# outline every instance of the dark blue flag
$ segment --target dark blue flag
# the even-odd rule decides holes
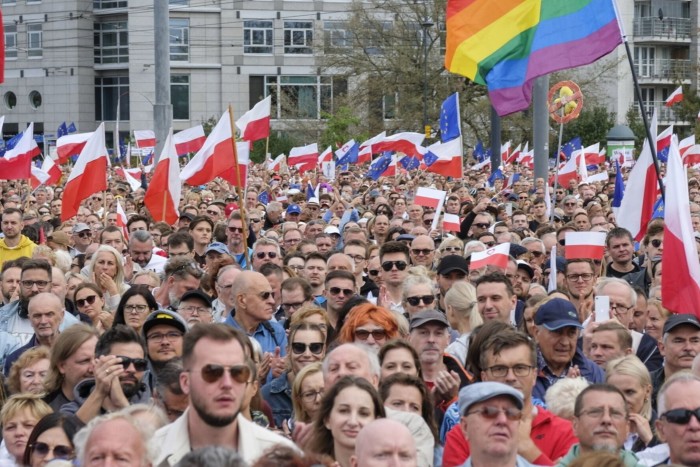
[[[4,157],[6,151],[13,149],[16,145],[21,139],[23,135],[23,132],[21,132],[11,138],[7,141],[6,140],[4,148],[0,153],[0,157]]]
[[[494,186],[496,180],[501,179],[505,179],[505,177],[503,173],[500,168],[498,168],[489,176],[488,181],[491,186]]]
[[[308,202],[311,198],[315,198],[316,196],[314,189],[310,182],[307,182],[306,191],[306,199]]]
[[[266,191],[264,191],[258,195],[258,201],[264,205],[265,205],[266,207],[269,202],[269,193]]]
[[[423,156],[423,162],[424,160],[426,166],[431,166],[438,158],[439,157],[429,151]]]
[[[664,202],[663,198],[659,198],[655,204],[653,208],[653,211],[652,218],[664,218]]]
[[[577,136],[568,142],[563,145],[562,146],[560,154],[560,158],[565,160],[569,160],[573,151],[577,150],[582,148],[582,143],[581,138]]]
[[[128,149],[128,147],[125,143],[123,139],[120,139],[119,147],[120,157],[121,162],[126,161]]]
[[[611,204],[611,208],[618,208],[621,206],[621,202],[624,195],[624,184],[620,166],[618,161],[615,161],[616,168],[616,172],[615,185],[613,197]]]
[[[444,142],[457,138],[461,135],[459,108],[459,93],[455,93],[448,97],[442,104],[440,118],[440,131],[441,141]]]
[[[365,176],[374,180],[378,180],[381,176],[388,168],[392,161],[392,154],[388,152],[384,152],[380,157],[376,159],[372,162],[366,175]]]
[[[359,154],[360,143],[356,143],[350,147],[344,155],[340,156],[336,163],[337,167],[338,166],[357,163]]]
[[[477,162],[482,163],[485,159],[486,161],[486,151],[481,140],[478,140],[473,152],[473,156]]]
[[[68,134],[77,132],[77,129],[73,121],[68,125],[67,130]]]
[[[153,151],[151,151],[148,155],[144,156],[143,159],[142,163],[143,165],[147,165],[150,164],[153,157]]]
[[[64,120],[59,126],[57,130],[57,138],[59,138],[68,134],[68,129],[66,125],[66,123]]]
[[[417,169],[420,165],[420,163],[418,159],[417,158],[405,156],[398,162],[407,170],[413,170]]]

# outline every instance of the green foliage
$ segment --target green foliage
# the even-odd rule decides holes
[[[597,143],[605,144],[608,132],[615,124],[615,114],[607,111],[608,110],[601,106],[588,107],[584,107],[578,118],[564,125],[562,142],[564,143],[580,135],[584,147],[590,145]]]
[[[214,116],[210,116],[207,120],[203,120],[201,123],[203,127],[205,135],[208,136],[211,132],[218,122],[218,117]]]
[[[646,137],[646,132],[643,121],[641,115],[636,107],[633,104],[628,110],[626,114],[626,125],[631,129],[635,136],[636,140],[636,146],[640,148],[643,142]]]
[[[290,149],[304,143],[301,143],[287,133],[285,132],[276,132],[272,131],[269,140],[268,151],[273,159],[278,155],[282,153],[288,154]],[[254,143],[253,148],[250,155],[251,159],[254,163],[258,163],[264,161],[265,159],[266,140],[259,140]]]
[[[698,113],[700,110],[700,98],[697,93],[686,87],[684,87],[683,94],[683,101],[674,105],[673,108],[677,123],[686,122],[690,123],[690,129],[684,126],[678,125],[674,127],[674,131],[679,134],[679,138],[687,137],[691,133],[698,135],[698,131],[700,128],[698,124]]]
[[[363,120],[357,116],[351,108],[347,106],[341,106],[333,114],[323,113],[322,117],[325,121],[326,125],[321,135],[319,151],[321,151],[330,146],[335,147],[336,144],[342,144],[353,138],[357,140],[364,140],[368,134],[363,134],[358,130]]]

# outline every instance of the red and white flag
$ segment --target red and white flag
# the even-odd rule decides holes
[[[370,163],[372,160],[372,154],[379,152],[378,150],[374,150],[374,145],[379,142],[384,140],[386,137],[386,132],[384,131],[374,137],[367,140],[360,145],[360,149],[358,155],[358,164],[366,163]]]
[[[50,177],[51,176],[40,168],[33,165],[32,164],[31,169],[30,184],[33,191],[40,186],[47,183]]]
[[[237,179],[241,179],[241,188],[246,188],[248,168],[250,161],[250,143],[243,141],[245,142],[236,142],[238,165],[238,174],[233,174],[233,169],[229,175],[224,174],[223,178],[229,181],[232,185],[239,186],[236,181]]]
[[[134,137],[138,148],[152,148],[156,146],[156,138],[155,134],[153,130],[134,130]]]
[[[118,199],[117,200],[117,207],[116,211],[117,215],[117,220],[116,218],[117,225],[122,231],[124,238],[125,242],[128,242],[129,238],[127,226],[127,222],[128,220],[125,212]]]
[[[578,157],[576,157],[572,154],[569,160],[560,167],[558,177],[558,181],[559,185],[564,187],[568,187],[570,180],[578,180],[579,174]]]
[[[501,145],[501,160],[504,164],[508,158],[510,153],[511,141],[508,141]]]
[[[279,173],[280,172],[282,168],[282,164],[285,160],[285,154],[281,154],[278,156],[273,160],[269,162],[267,166],[269,172],[270,171]]]
[[[153,175],[144,198],[144,204],[148,209],[153,219],[173,225],[179,219],[179,212],[178,208],[180,200],[181,191],[180,170],[177,151],[174,141],[172,127],[169,132],[159,159],[155,167]]]
[[[484,251],[472,253],[469,268],[471,270],[475,270],[489,265],[497,267],[502,270],[505,270],[508,264],[510,248],[510,243],[502,243]]]
[[[33,131],[34,127],[33,121],[24,131],[20,139],[14,148],[7,151],[4,157],[0,158],[0,180],[8,180],[29,179],[31,175],[32,158],[41,154],[40,150],[34,138]]]
[[[62,164],[68,161],[71,156],[79,155],[86,143],[93,133],[78,133],[74,134],[66,135],[59,138],[56,143],[57,147],[58,163]]]
[[[602,259],[605,251],[605,244],[606,232],[594,232],[586,231],[584,232],[566,232],[565,237],[565,259],[587,258],[594,259]]]
[[[142,187],[141,178],[141,169],[126,169],[119,167],[115,168],[115,173],[125,179],[129,185],[132,191],[135,191]]]
[[[226,110],[219,120],[207,139],[204,145],[181,171],[179,178],[191,186],[203,185],[211,181],[218,176],[230,181],[231,180],[221,175],[225,173],[229,176],[235,176],[235,171],[231,170],[235,165],[234,160],[230,119],[228,110]]]
[[[664,150],[670,146],[671,142],[671,138],[673,134],[673,124],[657,135],[656,141],[657,147],[656,145],[657,155]]]
[[[50,177],[46,184],[51,185],[58,183],[60,180],[62,175],[62,171],[59,165],[57,165],[53,159],[49,156],[45,157],[41,167],[42,171],[46,172]]]
[[[443,230],[453,232],[460,232],[460,219],[458,215],[446,213],[443,216]]]
[[[416,192],[414,203],[419,205],[425,207],[436,209],[443,204],[447,193],[448,192],[440,190],[424,187],[419,187]]]
[[[236,121],[236,125],[240,132],[241,138],[246,141],[252,142],[269,137],[270,133],[271,97],[271,95],[259,102],[251,109],[242,116]]]
[[[107,175],[108,154],[105,143],[105,136],[104,123],[101,123],[97,130],[92,135],[81,152],[69,176],[64,188],[61,215],[61,220],[65,221],[76,215],[81,203],[93,194],[107,189]]]
[[[456,138],[444,143],[436,143],[426,148],[429,152],[437,156],[437,160],[427,167],[428,172],[436,173],[447,177],[460,178],[463,176],[462,160],[462,143],[461,138]]]
[[[664,247],[662,254],[662,262],[664,269],[661,281],[661,289],[664,307],[676,313],[693,313],[700,317],[700,311],[693,305],[700,303],[700,265],[696,248],[696,242],[690,217],[688,187],[685,170],[682,164],[677,147],[677,140],[674,136],[669,152],[666,176]]]
[[[682,158],[688,150],[694,145],[695,145],[695,136],[696,135],[692,134],[691,135],[686,138],[685,138],[679,142],[679,151]]]
[[[190,153],[195,153],[200,150],[206,141],[206,138],[202,124],[180,131],[173,135],[173,139],[176,151],[178,156]]]
[[[318,158],[318,164],[320,167],[323,163],[327,162],[331,162],[333,159],[333,152],[331,146],[330,146],[320,154]]]
[[[319,157],[318,146],[316,143],[301,147],[295,147],[290,150],[287,162],[289,166],[295,166],[300,171],[313,170],[316,166]]]
[[[518,159],[522,152],[521,146],[523,145],[519,144],[513,151],[509,153],[504,163],[506,165],[515,163]]]
[[[372,152],[375,153],[385,151],[393,151],[402,153],[406,155],[422,159],[424,148],[421,146],[425,138],[424,133],[406,132],[402,132],[387,137],[372,144]]]
[[[683,90],[682,86],[680,86],[675,90],[673,91],[666,100],[665,102],[665,106],[670,107],[677,103],[681,102],[683,99]]]
[[[617,226],[628,229],[636,241],[641,241],[645,235],[648,222],[652,219],[655,204],[660,191],[658,185],[657,176],[648,139],[645,139],[642,151],[636,163],[630,172],[624,194],[617,217]],[[657,117],[655,112],[650,125],[651,134],[656,136],[657,126]]]

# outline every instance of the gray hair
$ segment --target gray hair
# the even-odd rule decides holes
[[[258,246],[265,246],[270,245],[275,247],[277,255],[280,256],[281,252],[279,243],[275,240],[270,238],[264,237],[259,237],[253,246],[253,251],[255,251],[256,250]]]
[[[485,251],[487,248],[486,244],[478,240],[471,240],[465,245],[464,252],[466,256],[470,256],[473,252],[478,251]]]
[[[153,241],[152,236],[149,231],[140,230],[136,230],[130,234],[129,245],[133,244],[133,241],[137,241],[141,243],[144,243],[149,241]]]
[[[626,281],[624,279],[612,277],[607,277],[599,280],[599,281],[595,288],[595,295],[606,295],[602,292],[607,286],[616,284],[625,287],[628,291],[630,299],[631,306],[635,305],[637,301],[637,295],[632,286]]]
[[[329,369],[329,356],[334,352],[338,350],[338,348],[350,346],[360,350],[365,354],[368,360],[370,374],[379,378],[381,371],[381,367],[378,356],[376,351],[368,346],[356,343],[345,343],[328,352],[322,363],[322,370],[324,378],[327,378]]]
[[[700,377],[697,376],[690,371],[685,370],[676,373],[666,380],[660,389],[657,396],[657,413],[659,417],[665,413],[667,403],[666,398],[666,394],[668,390],[672,385],[681,383],[685,384],[693,382],[697,382],[700,383]]]
[[[427,274],[428,270],[422,266],[414,266],[409,269],[406,277],[403,283],[402,292],[402,298],[405,302],[406,299],[416,286],[423,285],[428,285],[434,294],[434,283]]]
[[[540,247],[542,252],[544,253],[545,251],[545,246],[543,241],[539,239],[532,237],[525,237],[521,242],[521,246],[525,247],[530,244],[538,244]]]
[[[268,213],[270,212],[281,211],[283,210],[283,206],[280,202],[276,201],[272,201],[267,204],[266,208],[266,212]]]
[[[170,423],[164,410],[160,407],[152,403],[148,404],[144,403],[139,403],[137,404],[130,405],[120,410],[121,412],[134,418],[140,421],[139,417],[144,414],[147,415],[152,416],[156,425],[151,427],[156,430]]]
[[[578,396],[590,383],[583,377],[575,378],[564,378],[557,381],[545,391],[545,401],[549,410],[556,415],[569,420],[573,419],[574,415],[575,402]]]
[[[74,438],[74,443],[76,450],[76,457],[82,465],[86,465],[85,456],[87,452],[88,442],[95,429],[108,422],[119,419],[123,420],[129,424],[138,434],[144,445],[144,457],[142,460],[142,466],[152,465],[155,461],[158,447],[154,446],[150,441],[154,432],[150,430],[145,425],[136,421],[132,415],[125,413],[121,411],[117,411],[93,418],[90,422],[77,433]]]
[[[234,449],[219,446],[208,446],[191,451],[182,458],[177,465],[177,467],[196,467],[215,466],[238,467],[245,467],[248,465]]]

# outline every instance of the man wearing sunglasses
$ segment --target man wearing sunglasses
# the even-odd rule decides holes
[[[324,294],[326,298],[326,308],[331,325],[335,328],[338,321],[340,312],[348,300],[356,295],[356,286],[355,277],[351,271],[335,270],[329,272],[326,276]]]
[[[85,254],[89,245],[93,242],[93,235],[89,226],[85,223],[77,223],[72,230],[72,238],[73,246],[70,250],[72,256],[76,256],[78,254]]]
[[[384,243],[380,248],[380,276],[386,291],[386,297],[379,297],[380,305],[395,312],[403,314],[405,311],[402,304],[403,294],[403,283],[408,274],[408,267],[410,259],[409,254],[409,248],[404,242],[394,241],[390,241]]]
[[[411,242],[410,251],[411,263],[415,266],[425,266],[429,271],[433,269],[433,264],[435,256],[435,242],[429,235],[419,235]]]
[[[271,239],[264,237],[260,237],[255,243],[253,247],[252,264],[253,270],[260,271],[260,268],[265,264],[271,263],[280,266],[282,265],[282,258],[279,243]]]
[[[95,350],[94,378],[84,380],[77,384],[74,390],[74,400],[60,408],[61,413],[74,414],[85,423],[102,414],[117,411],[135,403],[149,403],[152,393],[143,381],[148,365],[143,339],[132,329],[124,325],[118,325],[107,330],[98,340]]]
[[[669,458],[657,465],[664,465],[669,464],[687,466],[700,466],[700,450],[697,443],[700,438],[700,379],[697,375],[688,373],[680,373],[672,377],[663,385],[658,397],[658,416],[655,427],[658,435],[661,440],[667,443],[670,454]]]

